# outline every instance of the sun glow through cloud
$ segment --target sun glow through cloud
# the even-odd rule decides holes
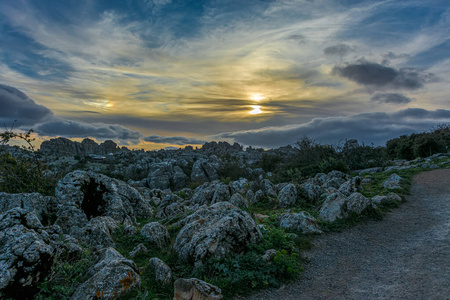
[[[254,109],[248,113],[254,115],[263,113],[262,109],[261,111],[261,106],[250,106]]]
[[[251,93],[250,99],[254,100],[255,101],[260,101],[265,99],[265,97],[258,93],[253,93],[252,95]]]

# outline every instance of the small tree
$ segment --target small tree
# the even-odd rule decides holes
[[[35,148],[32,143],[36,139],[32,138],[33,129],[31,129],[26,132],[13,132],[15,122],[10,129],[6,129],[0,135],[0,191],[10,193],[24,193],[37,192],[45,195],[49,195],[53,194],[57,178],[54,177],[50,178],[44,175],[44,167]],[[13,140],[20,140],[26,143],[20,147],[13,147],[8,144]]]

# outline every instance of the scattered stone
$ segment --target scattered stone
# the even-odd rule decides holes
[[[273,260],[277,253],[277,250],[273,249],[270,249],[265,252],[265,253],[262,257],[263,261],[267,263],[273,261]]]
[[[317,223],[317,220],[304,211],[298,213],[286,213],[280,216],[280,227],[285,228],[290,230],[294,230],[299,231],[305,233],[312,233],[319,234],[323,233]]]
[[[168,232],[165,226],[164,226],[157,222],[152,222],[143,226],[141,230],[140,234],[150,242],[155,244],[160,248],[162,248],[166,246],[170,241],[169,233]]]
[[[336,220],[344,217],[342,210],[342,208],[346,200],[345,196],[342,193],[338,192],[339,193],[334,193],[328,196],[322,205],[319,212],[319,217],[325,221],[332,222],[336,221]]]
[[[175,281],[174,286],[174,296],[173,300],[219,300],[223,299],[220,288],[219,288],[204,281],[195,278],[187,279],[180,278]]]
[[[349,212],[354,212],[357,214],[361,214],[366,208],[371,207],[371,201],[360,193],[356,192],[357,193],[352,193],[346,200],[344,210],[344,216],[347,217]]]
[[[403,182],[403,178],[398,175],[394,173],[384,182],[383,183],[383,187],[387,189],[401,189],[403,188],[399,185]]]
[[[293,206],[296,202],[297,198],[297,190],[294,184],[287,184],[280,192],[278,196],[278,200],[280,208],[281,207],[289,207]]]
[[[166,264],[161,259],[154,257],[149,260],[149,264],[155,274],[155,280],[160,284],[164,285],[168,285],[172,283],[172,273],[170,267]]]
[[[394,193],[389,193],[389,194],[382,196],[383,195],[378,195],[371,198],[372,203],[376,205],[382,205],[390,203],[398,203],[402,202],[402,198],[398,195]]]

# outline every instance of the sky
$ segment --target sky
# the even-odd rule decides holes
[[[272,148],[294,143],[306,135],[321,143],[336,143],[355,138],[367,144],[383,145],[387,140],[401,135],[428,130],[437,125],[450,122],[450,2],[446,0],[244,0],[179,1],[175,0],[0,0],[0,124],[8,128],[16,119],[15,128],[25,130],[33,128],[39,141],[61,136],[77,140],[88,137],[101,141],[110,139],[133,148],[156,149],[173,146],[200,145],[206,141],[224,140],[250,146]]]

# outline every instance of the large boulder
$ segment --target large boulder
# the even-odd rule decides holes
[[[297,190],[294,184],[289,184],[282,188],[278,196],[278,200],[280,208],[281,207],[289,207],[294,206],[297,200]]]
[[[324,220],[329,222],[333,222],[344,217],[343,213],[342,208],[345,204],[346,198],[342,193],[338,192],[336,193],[330,194],[326,199],[322,205],[319,212],[319,217]]]
[[[183,205],[183,199],[182,199],[178,196],[174,194],[166,195],[159,205],[157,209],[156,217],[161,219],[164,218],[170,218],[179,215],[183,214],[185,211],[185,209]]]
[[[70,299],[74,300],[109,299],[115,299],[135,289],[139,288],[141,284],[141,280],[138,269],[134,262],[126,259],[118,252],[112,248],[106,248],[101,256],[101,260],[86,272],[91,277],[78,287]]]
[[[371,200],[373,204],[378,206],[380,205],[384,205],[394,203],[398,203],[402,202],[402,198],[398,195],[394,193],[390,193],[386,195],[378,195],[371,198]]]
[[[162,189],[162,190],[170,188],[171,184],[171,180],[173,175],[173,168],[171,164],[167,162],[160,163],[155,163],[150,166],[150,171],[147,178],[147,184],[150,189]]]
[[[52,245],[49,234],[45,230],[34,211],[31,212],[21,208],[14,208],[0,215],[0,299],[6,299],[10,298],[19,299],[31,299],[38,290],[37,285],[44,280],[51,270],[52,262],[56,254],[56,249]]]
[[[222,183],[216,185],[215,190],[213,197],[211,201],[211,204],[214,204],[220,202],[229,201],[231,196],[230,194],[230,190],[229,186]]]
[[[233,194],[235,195],[232,195],[229,201],[232,204],[240,208],[248,208],[249,206],[248,201],[244,198],[243,198],[241,194],[237,193]]]
[[[0,213],[4,213],[9,210],[13,208],[18,207],[22,208],[28,211],[34,211],[39,219],[42,223],[46,223],[49,215],[48,207],[51,201],[51,197],[45,197],[38,193],[31,193],[9,194],[0,192]]]
[[[149,260],[149,264],[155,275],[155,281],[160,284],[164,285],[168,285],[172,283],[172,272],[169,266],[160,259],[155,257],[154,257]]]
[[[329,222],[333,222],[338,219],[347,218],[351,212],[358,214],[363,213],[367,208],[371,208],[372,204],[371,200],[365,197],[361,194],[357,192],[353,193],[347,197],[340,192],[336,192],[328,196],[321,207],[319,214],[319,217],[324,220]]]
[[[261,233],[254,221],[249,214],[236,207],[228,202],[220,202],[208,207],[203,207],[177,224],[183,226],[176,239],[173,248],[181,261],[194,264],[196,266],[200,266],[210,258],[219,259],[231,253],[241,253],[247,250],[248,246],[259,242],[262,237]]]
[[[317,220],[304,211],[298,213],[286,213],[280,216],[280,227],[285,228],[291,230],[300,231],[304,233],[323,233],[317,223]]]
[[[194,163],[191,174],[191,181],[196,182],[210,182],[219,179],[219,177],[216,170],[210,162],[209,162],[205,159],[199,159]]]
[[[160,248],[162,248],[167,245],[170,241],[170,239],[168,231],[165,226],[157,222],[152,222],[143,226],[140,233],[143,237]]]
[[[79,239],[86,245],[92,246],[100,249],[106,247],[115,247],[112,236],[113,232],[120,226],[115,220],[110,217],[106,217],[100,216],[92,219],[83,227],[81,231],[82,233]]]
[[[148,200],[144,199],[140,193],[135,189],[127,184],[119,180],[110,178],[104,175],[82,171],[75,171],[66,175],[63,179],[58,182],[56,189],[56,197],[58,202],[57,217],[56,224],[62,227],[65,233],[71,234],[77,237],[81,235],[81,230],[91,219],[101,216],[106,216],[111,218],[120,224],[130,225],[134,223],[137,217],[144,218],[149,218],[153,216],[153,210]]]
[[[219,288],[204,281],[195,278],[187,279],[180,278],[175,281],[174,286],[174,295],[173,300],[219,300],[223,299],[220,288]]]
[[[305,191],[307,197],[307,201],[310,203],[316,203],[320,199],[322,192],[322,190],[320,186],[312,183],[305,183],[301,185],[303,186],[302,187]]]

